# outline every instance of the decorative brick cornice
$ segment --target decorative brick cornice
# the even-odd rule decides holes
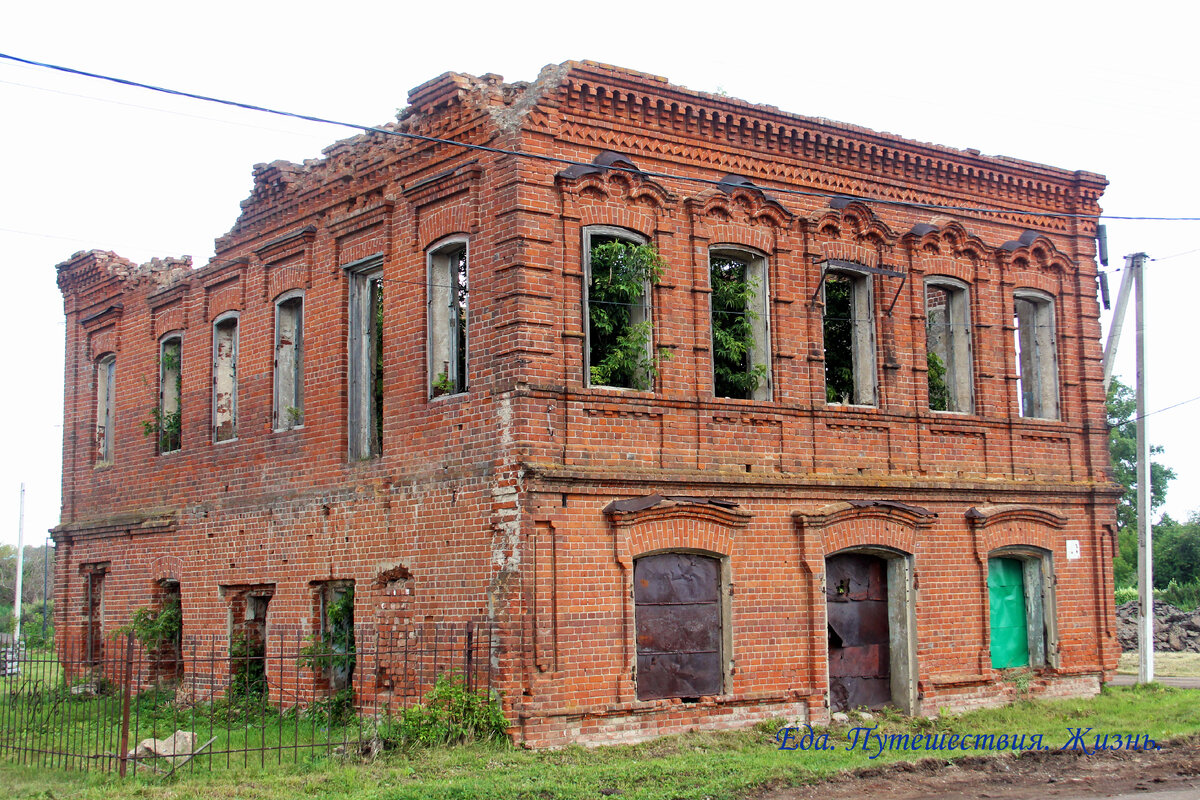
[[[717,161],[716,152],[750,151],[766,154],[771,160],[790,159],[818,163],[853,180],[860,176],[869,184],[892,180],[897,189],[919,185],[941,197],[985,198],[995,204],[1014,205],[1014,213],[1026,208],[1098,215],[1097,200],[1107,181],[1095,173],[1059,169],[1011,158],[905,140],[861,127],[783,112],[775,107],[690,90],[669,84],[665,78],[590,62],[571,62],[553,103],[567,122],[558,133],[583,134],[590,118],[601,117],[610,131],[634,131],[675,144],[689,141],[702,142],[710,157],[687,154],[685,161]]]

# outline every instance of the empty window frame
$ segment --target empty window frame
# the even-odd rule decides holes
[[[96,397],[95,440],[96,448],[95,455],[97,464],[111,463],[113,459],[115,408],[115,355],[110,354],[101,357],[95,364]]]
[[[767,273],[765,257],[751,252],[724,248],[714,248],[709,254],[711,301],[711,330],[715,396],[742,399],[769,400],[771,395],[770,381]]]
[[[163,338],[160,343],[158,403],[153,412],[154,419],[151,427],[157,435],[157,450],[161,454],[179,450],[181,446],[182,414],[181,395],[182,365],[181,361],[182,349],[182,337],[176,333]]]
[[[823,323],[826,401],[831,404],[876,405],[876,375],[871,275],[846,271],[830,271],[825,275],[823,288],[824,296]]]
[[[213,419],[212,421],[214,442],[230,441],[237,438],[238,396],[238,383],[237,368],[239,341],[239,320],[235,313],[218,318],[214,325],[213,364]]]
[[[634,564],[634,593],[636,641],[636,679],[638,700],[675,697],[694,698],[722,693],[725,679],[724,658],[729,639],[725,632],[724,580],[722,559],[693,553],[670,552],[639,557]]]
[[[925,282],[926,348],[928,395],[928,403],[931,410],[969,413],[972,409],[972,379],[969,312],[969,296],[967,287],[955,281],[939,278]]]
[[[220,586],[220,592],[229,604],[229,663],[231,680],[228,690],[234,698],[261,698],[267,696],[268,688],[266,661],[268,629],[268,609],[276,587],[272,584],[245,586]]]
[[[659,265],[658,253],[642,238],[619,228],[596,227],[584,229],[584,252],[585,286],[584,309],[586,335],[584,371],[588,385],[648,390],[652,388],[655,374],[652,339],[651,284],[657,280]]]
[[[1018,391],[1021,417],[1055,419],[1059,417],[1059,399],[1054,310],[1053,300],[1048,296],[1032,291],[1019,291],[1014,297],[1015,342],[1018,365]]]
[[[151,590],[152,601],[156,608],[154,619],[155,635],[144,642],[147,650],[149,674],[151,680],[182,678],[183,672],[182,626],[183,622],[181,585],[177,580],[163,579],[155,582]]]
[[[384,305],[383,256],[373,256],[346,266],[349,283],[348,448],[350,459],[366,459],[379,456],[382,452],[383,430],[383,375],[384,343],[383,339]]]
[[[110,564],[106,563],[84,564],[80,567],[83,584],[83,649],[84,663],[90,665],[100,664],[104,656],[104,582]]]
[[[441,244],[431,250],[428,256],[428,289],[427,302],[429,391],[431,397],[467,392],[468,362],[468,248],[466,239],[456,239]]]
[[[353,684],[353,676],[356,663],[356,648],[354,624],[354,582],[350,580],[333,580],[314,583],[315,592],[318,640],[321,644],[311,666],[328,679],[330,692],[338,692],[350,688]]]
[[[277,300],[274,353],[274,430],[281,431],[303,426],[304,421],[304,396],[303,295],[299,293],[290,293]]]
[[[1057,638],[1052,554],[1039,548],[1007,547],[988,554],[988,590],[991,666],[995,669],[1052,666],[1057,663]]]

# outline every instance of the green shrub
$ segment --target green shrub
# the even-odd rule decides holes
[[[231,698],[235,700],[256,700],[265,697],[267,690],[265,659],[265,649],[261,644],[253,641],[240,631],[234,634],[230,641],[229,652],[232,674],[229,690]]]
[[[648,286],[659,282],[664,262],[654,246],[616,240],[596,244],[590,251],[590,280],[588,293],[590,382],[594,384],[646,390],[653,385],[659,360],[667,357],[665,351],[651,357],[652,322],[647,320],[636,321],[635,309],[641,306]]]
[[[1172,580],[1165,589],[1156,589],[1155,594],[1156,599],[1169,603],[1183,610],[1188,611],[1200,608],[1200,578],[1188,583],[1182,583]]]
[[[388,725],[381,738],[413,746],[429,746],[474,741],[499,739],[504,736],[508,726],[497,696],[469,690],[460,677],[443,675],[438,678],[433,688],[426,694],[424,702],[408,709]]]
[[[1129,602],[1137,601],[1138,597],[1137,587],[1133,586],[1122,586],[1115,589],[1115,601],[1116,605],[1123,605]]]
[[[710,259],[710,274],[714,376],[714,394],[719,397],[750,399],[766,375],[766,364],[752,364],[752,356],[756,346],[753,323],[760,317],[753,307],[759,288],[759,282],[748,274],[748,265],[743,259],[715,256]]]
[[[1187,583],[1182,583],[1172,580],[1166,588],[1154,590],[1155,601],[1167,603],[1185,611],[1190,611],[1200,608],[1200,579]],[[1136,586],[1120,586],[1115,589],[1115,601],[1117,605],[1121,605],[1138,600],[1138,591]]]

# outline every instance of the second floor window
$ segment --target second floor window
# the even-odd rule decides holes
[[[1053,300],[1049,297],[1035,292],[1020,292],[1014,296],[1014,322],[1016,330],[1016,348],[1018,364],[1018,394],[1020,402],[1020,415],[1024,417],[1055,419],[1059,418],[1058,395],[1058,381]]]
[[[824,279],[824,296],[825,302],[823,319],[826,401],[831,404],[875,405],[875,354],[870,275],[851,272],[829,272]]]
[[[213,398],[213,421],[214,441],[220,442],[237,438],[238,390],[237,364],[238,350],[238,317],[234,315],[219,319],[214,327]]]
[[[353,459],[365,459],[379,456],[382,452],[383,432],[384,289],[382,256],[374,256],[347,266],[349,281],[348,456]]]
[[[596,228],[584,230],[586,288],[585,307],[587,342],[585,349],[585,371],[589,385],[646,390],[652,389],[656,372],[656,360],[654,356],[651,304],[651,286],[658,282],[663,262],[655,248],[634,235],[619,229]]]
[[[114,355],[105,355],[96,362],[95,378],[96,382],[95,461],[100,464],[110,463],[113,459],[114,430],[115,376],[115,363],[116,359]]]
[[[714,374],[714,393],[716,397],[764,400],[770,399],[769,342],[767,310],[766,263],[763,257],[745,251],[714,249],[710,254],[711,320],[712,351]]]
[[[930,280],[925,287],[926,335],[926,351],[929,409],[939,411],[968,412],[972,410],[972,380],[968,299],[967,289],[958,283],[945,280]]]
[[[182,368],[181,370],[182,338],[178,335],[172,335],[163,339],[160,344],[158,404],[154,410],[153,431],[156,435],[158,453],[172,452],[181,449],[182,412],[181,395]]]
[[[291,295],[283,298],[276,304],[276,323],[274,373],[274,429],[278,431],[288,430],[304,425],[303,365],[304,361],[303,332],[303,296]]]
[[[442,245],[431,251],[429,257],[428,301],[428,369],[431,397],[467,391],[468,335],[468,274],[467,241],[457,240]]]

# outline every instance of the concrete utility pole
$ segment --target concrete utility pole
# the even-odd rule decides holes
[[[21,628],[21,604],[23,577],[23,530],[25,495],[25,486],[22,482],[20,489],[19,522],[15,587],[14,606],[13,611],[15,619],[14,636],[14,643],[19,647]]]
[[[1154,613],[1152,549],[1152,527],[1149,517],[1151,498],[1151,465],[1145,418],[1146,414],[1143,269],[1147,257],[1144,252],[1126,256],[1125,270],[1118,296],[1117,304],[1104,353],[1104,388],[1107,397],[1116,352],[1130,293],[1135,296],[1136,422],[1138,568],[1139,612],[1138,617],[1139,683],[1154,681]]]
[[[1139,684],[1154,681],[1154,610],[1152,548],[1152,527],[1149,516],[1151,497],[1150,455],[1146,431],[1145,355],[1144,330],[1144,291],[1143,270],[1146,254],[1136,253],[1128,258],[1134,276],[1135,292],[1136,410],[1138,563],[1139,599]]]

